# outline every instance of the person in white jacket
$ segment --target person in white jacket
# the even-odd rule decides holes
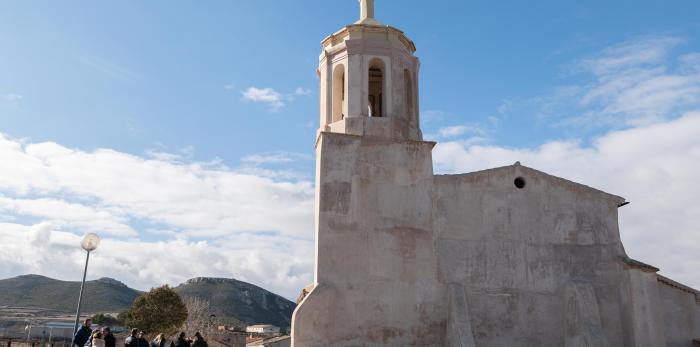
[[[95,331],[97,332],[93,333],[92,340],[92,347],[105,347],[105,340],[104,340],[101,332],[99,331]]]

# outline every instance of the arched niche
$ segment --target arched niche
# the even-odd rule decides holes
[[[385,116],[385,104],[384,100],[386,87],[386,67],[384,62],[380,58],[375,58],[370,61],[368,72],[368,109],[370,117],[381,117]]]
[[[414,80],[410,71],[411,70],[405,69],[404,74],[405,110],[407,119],[411,124],[414,120],[415,116],[415,103]]]
[[[339,64],[334,67],[332,83],[332,122],[336,122],[342,120],[345,116],[346,105],[347,101],[346,80],[346,70],[344,64]]]

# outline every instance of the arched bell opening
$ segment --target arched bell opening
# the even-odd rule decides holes
[[[368,105],[369,117],[382,117],[385,115],[384,104],[385,104],[383,99],[385,94],[385,72],[386,70],[384,62],[379,58],[375,58],[369,63],[368,80]]]
[[[342,63],[334,67],[332,85],[332,122],[336,122],[342,120],[345,116],[347,97],[345,83],[346,85],[345,67]]]
[[[408,69],[404,69],[404,79],[405,87],[404,85],[405,97],[405,110],[408,122],[413,124],[415,116],[415,103],[414,84],[413,79],[411,73]]]

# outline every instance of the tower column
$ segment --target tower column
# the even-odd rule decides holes
[[[358,55],[350,55],[348,59],[348,70],[349,72],[347,78],[348,82],[348,90],[353,92],[348,92],[348,117],[365,117],[369,114],[367,113],[365,83],[363,61],[362,56]]]

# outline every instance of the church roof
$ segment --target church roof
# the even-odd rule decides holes
[[[492,175],[501,172],[511,172],[516,178],[521,176],[526,179],[529,177],[534,177],[545,180],[562,187],[574,190],[579,190],[591,193],[599,194],[612,200],[617,203],[618,206],[622,206],[626,203],[626,199],[622,197],[579,183],[555,176],[523,165],[519,162],[514,163],[516,164],[501,167],[461,174],[443,175],[439,175],[437,176],[450,177],[475,177]]]
[[[659,271],[660,269],[653,266],[634,259],[630,258],[626,256],[620,256],[621,260],[629,267],[641,270],[645,272],[651,272],[655,273]]]
[[[657,275],[657,279],[659,282],[669,286],[694,295],[696,300],[696,303],[700,304],[700,291],[682,284],[678,282],[672,280],[666,277],[661,275]]]

